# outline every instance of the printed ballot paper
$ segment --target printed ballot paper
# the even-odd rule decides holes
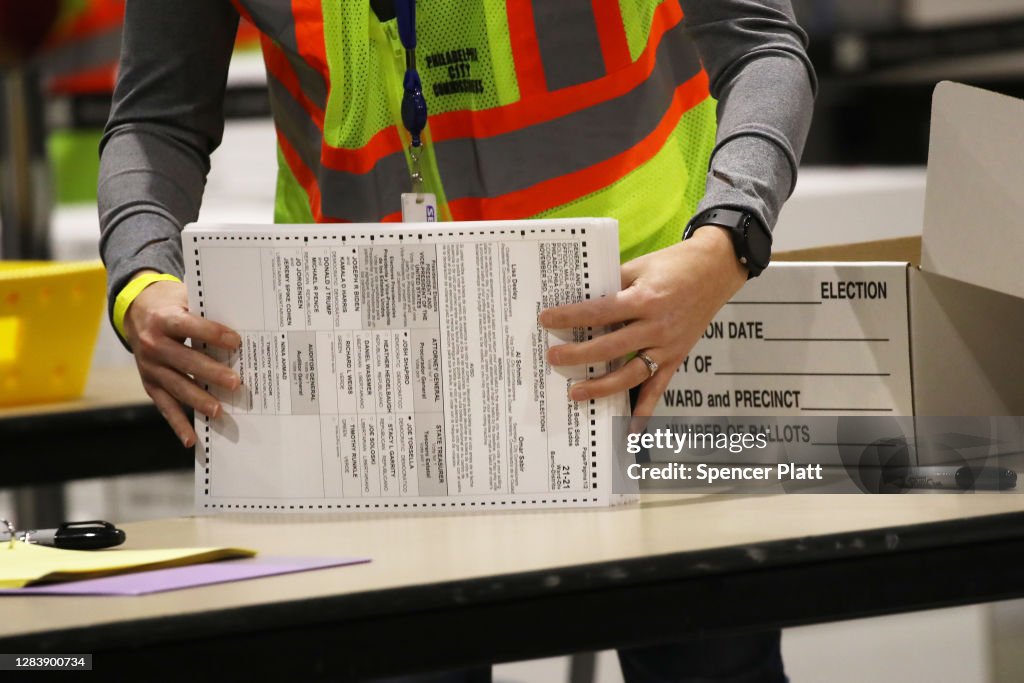
[[[550,333],[537,323],[542,308],[613,294],[620,287],[617,223],[607,218],[547,221],[473,222],[443,224],[275,226],[192,225],[182,235],[191,310],[236,329],[243,339],[238,352],[202,349],[240,372],[242,386],[234,393],[210,389],[224,404],[224,413],[214,421],[197,414],[196,507],[201,511],[308,511],[596,506],[619,502],[612,493],[612,416],[629,414],[626,395],[577,404],[566,397],[571,382],[609,371],[607,364],[556,371],[544,359],[549,344],[589,339],[605,330],[579,329]]]

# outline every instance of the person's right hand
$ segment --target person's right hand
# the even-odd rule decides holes
[[[133,352],[145,390],[186,448],[193,446],[198,438],[181,404],[185,404],[213,419],[221,413],[222,407],[218,400],[196,383],[217,385],[233,392],[240,384],[240,376],[229,368],[206,355],[185,345],[185,340],[190,338],[196,347],[203,343],[226,350],[236,350],[241,344],[240,336],[228,327],[188,312],[186,285],[171,281],[158,281],[145,288],[129,306],[124,319],[124,329],[127,341]],[[152,271],[140,271],[137,275]]]

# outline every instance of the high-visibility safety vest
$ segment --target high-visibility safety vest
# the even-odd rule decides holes
[[[426,191],[436,193],[442,217],[458,220],[608,216],[619,219],[621,256],[625,260],[678,242],[702,194],[715,135],[715,107],[696,48],[685,32],[679,0],[421,0],[417,5],[417,62],[430,112],[423,163]],[[275,220],[293,223],[336,221],[364,222],[400,220],[400,193],[409,191],[408,136],[401,124],[400,107],[405,59],[395,20],[380,22],[367,0],[232,0],[240,13],[260,30],[277,133],[279,166]]]

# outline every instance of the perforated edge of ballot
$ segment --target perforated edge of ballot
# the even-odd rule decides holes
[[[620,285],[617,222],[608,218],[561,220],[406,224],[294,225],[189,225],[182,235],[190,306],[196,314],[232,326],[243,338],[239,350],[228,352],[203,346],[202,351],[238,371],[243,384],[233,393],[207,386],[225,408],[216,420],[197,414],[196,506],[198,511],[305,512],[605,506],[636,499],[612,492],[614,453],[612,418],[630,414],[626,394],[577,404],[567,398],[571,383],[615,369],[612,364],[553,369],[544,356],[549,345],[594,338],[606,329],[544,330],[536,319],[541,309],[616,293]]]

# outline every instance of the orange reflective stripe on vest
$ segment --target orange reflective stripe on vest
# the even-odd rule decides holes
[[[627,67],[632,62],[627,39],[623,26],[620,2],[607,2],[600,0],[591,0],[597,30],[599,37],[605,68],[608,73]]]
[[[300,0],[290,3],[277,0],[247,0],[243,2],[234,2],[242,17],[260,31],[262,47],[270,73],[301,98],[308,99],[310,103],[322,112],[326,105],[329,77],[323,40],[323,21],[318,9],[319,3]]]
[[[507,0],[507,9],[509,33],[515,67],[521,98],[527,98],[547,90],[545,75],[537,36],[535,28],[536,22],[533,12],[533,0]]]

